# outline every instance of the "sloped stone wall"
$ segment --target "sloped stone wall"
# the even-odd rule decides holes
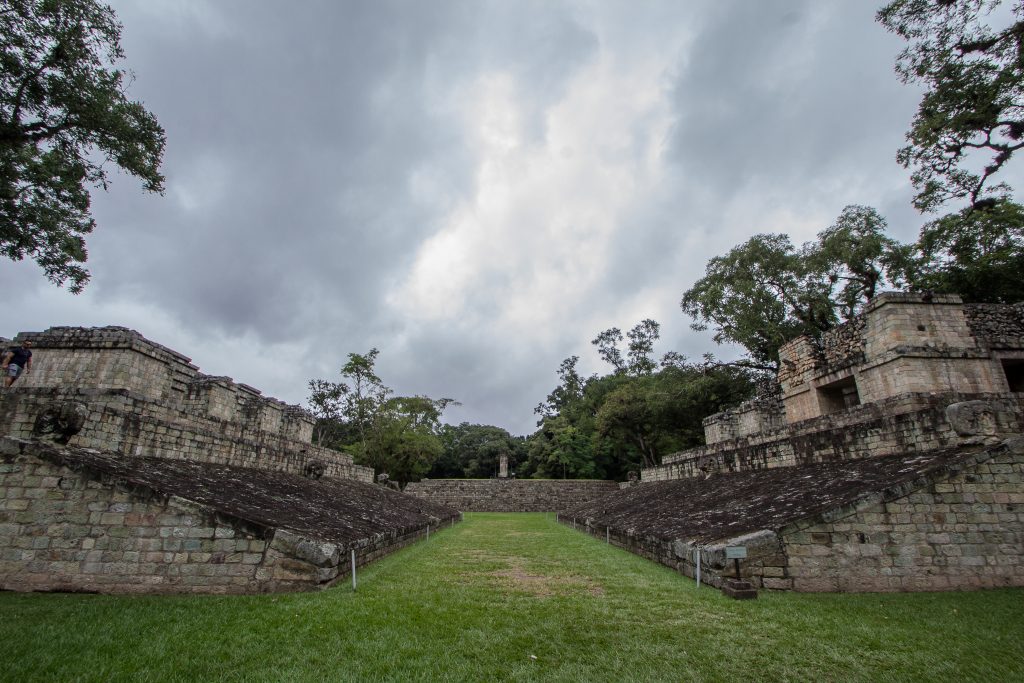
[[[516,512],[543,512],[563,510],[618,490],[619,486],[616,482],[596,480],[460,479],[429,480],[408,484],[404,492],[463,511]]]
[[[6,438],[0,442],[0,590],[34,591],[38,590],[119,593],[241,593],[309,590],[348,580],[353,549],[358,567],[425,537],[429,528],[451,525],[459,513],[368,484],[338,480],[311,481],[285,474],[254,476],[252,470],[198,466],[190,468],[162,459],[134,459],[128,468],[109,455],[53,447]]]
[[[872,592],[957,590],[1024,585],[1024,440],[1019,436],[985,450],[970,448],[866,460],[844,465],[807,465],[780,470],[716,476],[707,481],[679,481],[646,484],[559,514],[562,523],[695,578],[699,554],[703,583],[720,586],[724,577],[734,577],[734,564],[725,557],[726,546],[744,546],[749,557],[741,562],[741,577],[763,588],[810,592],[831,591]]]
[[[759,577],[765,587],[812,591],[869,591],[961,590],[1024,585],[1024,458],[1020,453],[1006,452],[898,498],[834,512],[817,521],[797,523],[779,532],[787,564]]]

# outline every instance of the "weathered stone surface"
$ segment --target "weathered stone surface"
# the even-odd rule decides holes
[[[958,435],[963,436],[991,436],[997,433],[996,409],[989,401],[976,400],[953,403],[946,408],[946,417]]]
[[[704,545],[758,531],[779,529],[793,521],[821,514],[855,502],[876,492],[920,479],[926,472],[950,470],[973,458],[974,454],[953,449],[925,454],[873,458],[846,462],[820,463],[792,467],[721,474],[706,480],[690,479],[647,483],[635,488],[625,489],[565,511],[561,519],[586,520],[596,526],[627,530],[633,535],[648,536],[666,541],[682,539]]]
[[[559,480],[499,479],[429,479],[409,484],[405,489],[406,493],[464,511],[517,512],[542,512],[563,510],[620,489],[617,482],[597,480]]]
[[[822,463],[719,475],[707,480],[691,479],[642,484],[564,512],[559,520],[693,577],[699,554],[704,582],[718,586],[734,572],[732,562],[726,560],[725,547],[737,544],[746,548],[749,557],[741,562],[741,578],[765,588],[806,591],[886,591],[963,589],[1024,584],[1024,448],[1014,438],[994,448],[959,448],[838,463]]]
[[[359,481],[334,479],[311,480],[301,476],[213,464],[151,458],[130,458],[88,449],[60,448],[41,443],[0,439],[0,490],[7,492],[0,502],[0,590],[79,590],[109,592],[239,592],[309,590],[327,584],[350,571],[350,549],[357,549],[356,563],[362,565],[423,537],[427,529],[458,520],[458,511]]]
[[[70,401],[49,404],[38,413],[33,428],[33,436],[50,439],[60,444],[65,444],[82,429],[88,417],[88,410],[84,404]]]
[[[310,444],[314,419],[303,409],[261,395],[258,390],[227,378],[204,375],[183,355],[147,339],[135,331],[120,327],[91,328],[53,327],[44,332],[20,333],[16,341],[28,340],[34,343],[33,372],[21,378],[11,390],[0,393],[0,420],[6,436],[33,438],[56,433],[59,443],[135,455],[196,460],[286,472],[372,481],[373,470],[353,464],[351,456]]]

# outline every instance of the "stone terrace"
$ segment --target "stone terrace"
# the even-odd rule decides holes
[[[356,551],[358,566],[424,536],[430,528],[456,521],[456,510],[370,484],[344,479],[315,480],[291,474],[193,461],[125,456],[77,448],[63,448],[15,439],[2,439],[0,473],[0,590],[74,590],[116,592],[240,592],[310,589],[330,584],[350,570],[350,549]]]
[[[0,393],[0,419],[4,435],[21,438],[43,437],[73,446],[120,452],[126,456],[142,455],[203,461],[301,474],[310,466],[321,470],[325,476],[373,481],[373,470],[353,464],[351,456],[310,444],[314,419],[300,407],[262,396],[259,390],[226,377],[203,375],[186,356],[149,340],[134,330],[114,326],[99,328],[53,327],[43,332],[21,332],[14,342],[30,341],[34,344],[33,369],[9,390]]]
[[[642,484],[563,512],[560,520],[691,576],[695,574],[697,552],[701,555],[705,581],[717,585],[732,566],[724,560],[725,545],[746,545],[749,555],[743,566],[744,577],[763,587],[803,590],[927,590],[1024,584],[1024,443],[1018,438],[989,449],[959,448],[842,462],[828,462],[717,475],[705,480],[696,478]]]

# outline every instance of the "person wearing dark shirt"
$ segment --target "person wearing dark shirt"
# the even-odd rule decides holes
[[[32,364],[32,359],[31,342],[26,340],[18,347],[11,347],[3,354],[1,367],[3,368],[4,382],[4,387],[10,387],[15,381],[21,375],[30,371]]]

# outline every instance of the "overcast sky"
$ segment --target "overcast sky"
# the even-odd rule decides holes
[[[304,403],[310,377],[336,379],[348,353],[379,348],[378,374],[399,393],[455,398],[464,404],[446,412],[446,421],[496,424],[520,435],[534,431],[534,408],[555,385],[559,361],[575,353],[584,372],[606,372],[589,342],[602,330],[652,317],[663,325],[657,353],[738,355],[692,330],[677,305],[683,292],[703,274],[706,261],[760,232],[785,232],[799,244],[829,226],[846,204],[870,204],[888,218],[893,237],[910,241],[924,222],[910,206],[909,173],[894,161],[920,94],[899,82],[892,68],[902,43],[873,20],[879,3],[859,0],[655,2],[464,1],[340,2],[122,0],[112,3],[124,25],[123,44],[135,80],[129,91],[156,115],[167,132],[165,196],[144,194],[135,178],[116,175],[110,191],[93,195],[97,229],[88,242],[93,280],[78,297],[49,284],[34,263],[0,262],[0,281],[7,303],[2,336],[59,325],[124,325],[191,358],[207,374],[228,375],[287,402]]]

